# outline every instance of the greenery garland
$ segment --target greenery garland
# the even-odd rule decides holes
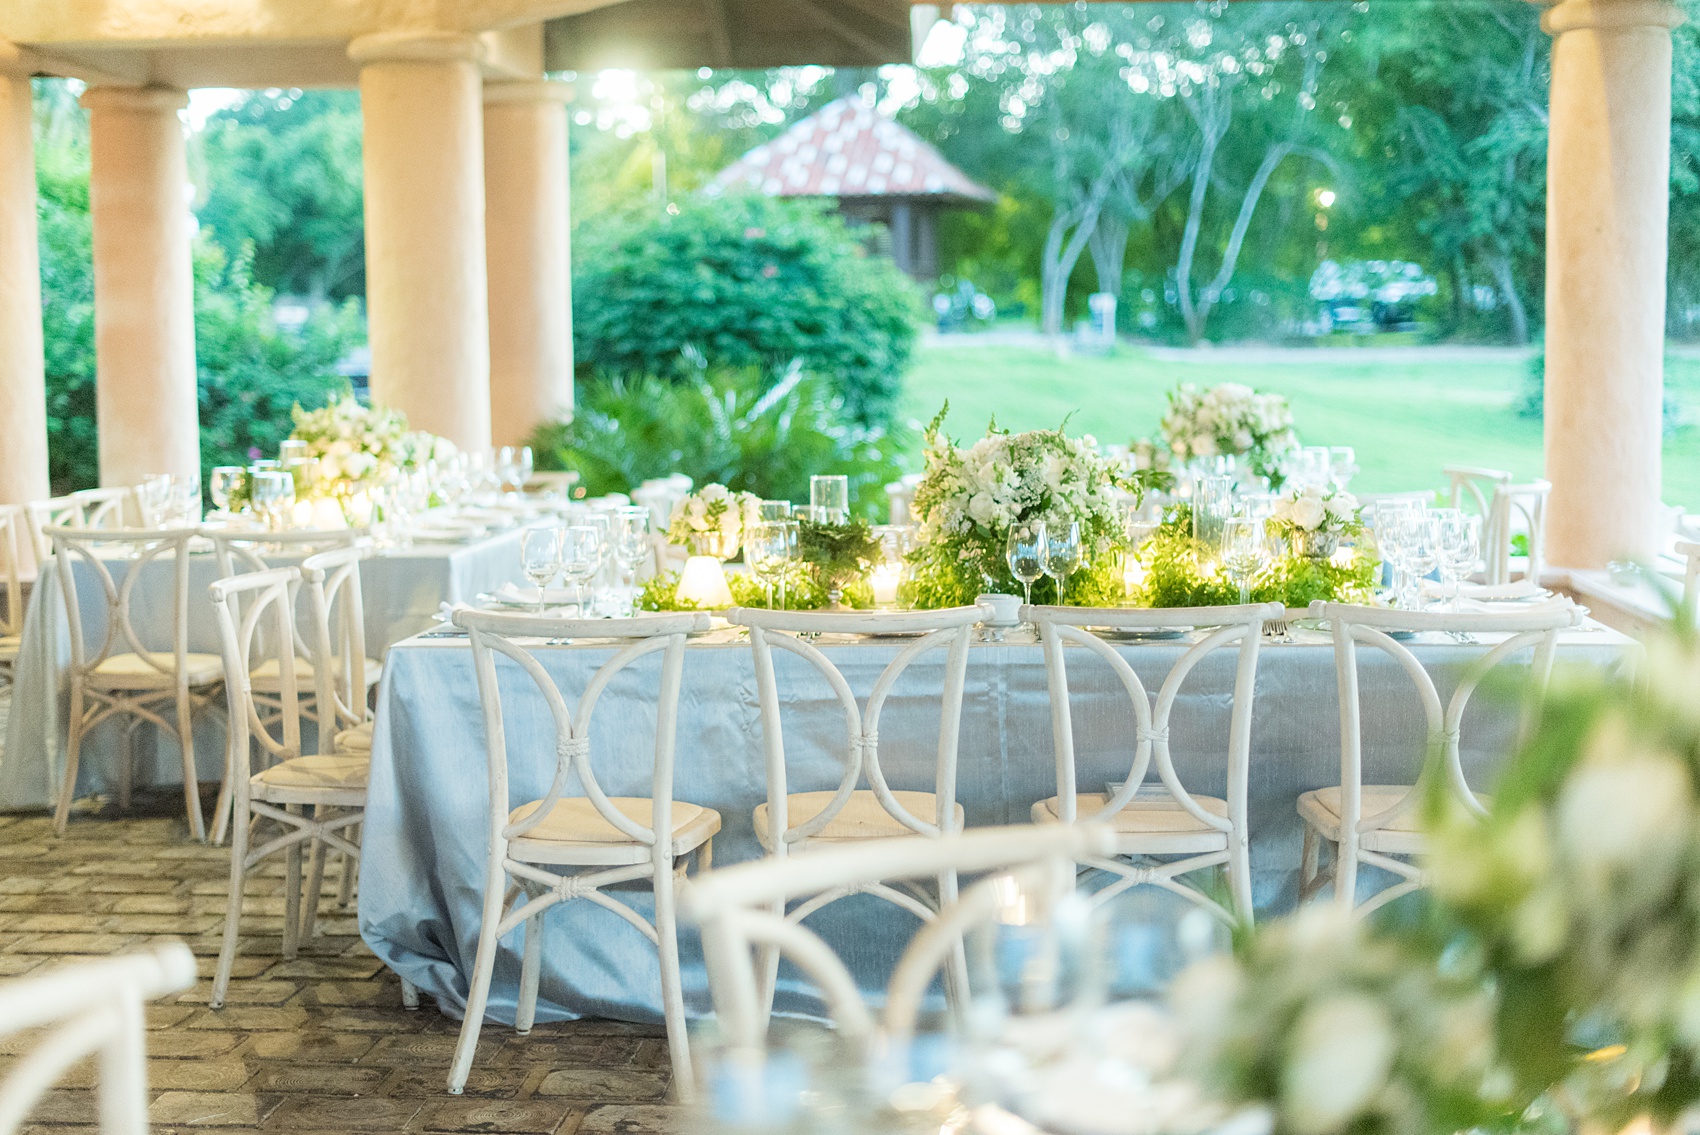
[[[1192,537],[1192,507],[1182,504],[1171,507],[1144,549],[1145,579],[1129,597],[1134,606],[1162,608],[1230,605],[1238,603],[1239,587],[1218,567],[1216,550]],[[1280,602],[1293,609],[1305,609],[1313,600],[1367,602],[1372,596],[1380,562],[1367,546],[1352,546],[1337,558],[1313,559],[1287,552],[1274,558],[1252,579],[1251,597],[1254,602]]]
[[[789,566],[786,576],[786,610],[817,610],[828,606],[827,590],[810,567],[800,562]],[[678,600],[679,572],[667,572],[650,578],[641,585],[637,605],[638,609],[651,612],[667,612],[707,609],[696,603]],[[763,608],[768,607],[768,594],[760,579],[750,572],[727,572],[727,581],[735,606]],[[871,585],[857,579],[844,588],[841,602],[856,609],[870,609],[874,606]],[[773,606],[779,605],[779,589],[776,583],[773,592]]]

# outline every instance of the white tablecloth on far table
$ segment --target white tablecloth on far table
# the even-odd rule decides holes
[[[47,807],[54,801],[64,768],[70,638],[54,560],[49,560],[29,598],[4,749],[0,749],[0,810]],[[522,580],[518,532],[508,532],[466,545],[424,545],[386,550],[361,565],[367,651],[377,657],[392,644],[431,626],[442,602],[468,601],[507,582]],[[152,561],[132,600],[132,618],[139,634],[152,649],[171,649],[171,562]],[[193,555],[190,570],[189,650],[217,654],[220,650],[216,620],[206,587],[219,577],[216,557],[208,553]],[[117,755],[123,750],[122,724],[109,718],[86,740],[78,774],[78,796],[101,791],[114,782]],[[221,780],[227,740],[223,697],[196,715],[193,725],[197,767],[202,780]],[[174,740],[156,738],[150,725],[138,730],[137,785],[182,783],[181,765]],[[80,600],[92,651],[105,630],[105,605],[99,582],[84,563],[77,570]],[[113,559],[107,566],[120,584],[127,562]]]
[[[458,1016],[463,1010],[482,910],[488,806],[485,740],[469,645],[462,639],[411,640],[392,649],[379,700],[360,887],[360,925],[365,939],[387,964]],[[1338,710],[1332,649],[1325,635],[1299,631],[1297,642],[1264,647],[1256,693],[1249,792],[1254,895],[1261,913],[1285,910],[1294,902],[1300,840],[1295,800],[1307,790],[1339,782]],[[713,847],[716,866],[759,857],[750,814],[766,793],[751,647],[734,632],[717,632],[688,646],[679,722],[676,798],[717,809],[725,824]],[[1031,804],[1056,792],[1045,668],[1037,645],[1013,642],[971,648],[961,735],[958,793],[970,826],[1028,822]],[[585,1015],[645,1021],[659,1019],[658,963],[652,945],[617,915],[578,901],[548,912],[538,1019]],[[592,731],[593,759],[609,795],[649,795],[657,659],[654,655],[617,676],[599,700]],[[1188,679],[1174,711],[1170,737],[1178,771],[1191,791],[1222,795],[1235,654],[1218,649]],[[843,713],[827,686],[800,658],[777,653],[792,791],[834,787],[846,737]],[[1081,651],[1069,668],[1082,792],[1125,779],[1131,758],[1132,708],[1108,666]],[[1408,678],[1381,652],[1364,648],[1362,688],[1369,743],[1368,782],[1409,782],[1421,763],[1424,735],[1418,698]],[[882,713],[880,761],[893,788],[931,789],[944,652],[935,650],[905,673]],[[891,964],[916,927],[912,917],[874,898],[859,895],[828,907],[809,921],[844,956],[866,989],[883,989]],[[544,795],[554,770],[555,750],[547,708],[515,667],[503,681],[513,806]],[[1479,693],[1464,724],[1465,767],[1485,782],[1507,743],[1515,714]],[[861,699],[902,644],[820,640]],[[1560,663],[1617,664],[1639,649],[1630,640],[1597,626],[1562,638]],[[539,649],[546,668],[572,697],[612,648],[586,643]],[[1410,644],[1447,694],[1457,668],[1486,649],[1425,636]],[[1153,692],[1190,643],[1152,642],[1118,647]],[[492,990],[490,1019],[512,1022],[521,931],[505,941]],[[687,930],[681,945],[692,1014],[708,1011],[699,944]],[[799,987],[782,984],[778,1009],[810,1013],[816,1005]],[[650,909],[647,893],[624,893],[640,909]]]

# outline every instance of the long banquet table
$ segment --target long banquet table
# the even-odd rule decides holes
[[[464,638],[413,639],[393,647],[379,698],[358,906],[363,937],[384,961],[454,1015],[462,1015],[478,937],[488,820],[485,740],[470,650]],[[1291,643],[1270,642],[1261,655],[1255,706],[1249,791],[1254,896],[1261,915],[1294,904],[1300,835],[1294,801],[1307,790],[1339,782],[1338,710],[1333,654],[1326,634],[1299,630]],[[751,647],[733,629],[694,639],[687,650],[680,714],[675,798],[715,808],[724,820],[713,847],[716,866],[758,857],[750,813],[766,794]],[[1032,803],[1055,793],[1048,693],[1039,647],[1014,640],[971,648],[961,735],[958,789],[969,826],[1027,822]],[[538,1020],[594,1015],[647,1022],[659,1019],[658,965],[652,945],[606,909],[576,901],[548,913]],[[609,795],[647,795],[653,749],[655,664],[655,657],[618,675],[598,703],[591,736],[598,775]],[[802,659],[777,656],[792,792],[836,786],[844,747],[844,714],[828,688]],[[1170,742],[1180,777],[1194,792],[1223,793],[1234,652],[1217,649],[1189,678],[1175,709]],[[1407,782],[1421,762],[1424,735],[1415,687],[1380,651],[1361,650],[1369,783]],[[928,789],[933,775],[943,651],[933,651],[906,671],[881,719],[880,759],[893,788]],[[1107,666],[1083,654],[1070,670],[1081,791],[1127,776],[1133,710]],[[883,988],[892,962],[915,927],[910,916],[865,895],[829,906],[809,922],[844,956],[866,989]],[[555,766],[552,728],[541,698],[516,670],[502,680],[513,806],[545,794]],[[1474,781],[1486,782],[1512,731],[1514,714],[1479,693],[1464,723],[1464,762]],[[843,671],[859,699],[903,644],[828,637],[816,643]],[[1630,639],[1592,623],[1561,638],[1560,664],[1621,665],[1639,649]],[[608,644],[538,646],[545,667],[570,698],[611,652]],[[1486,647],[1423,635],[1409,644],[1448,697],[1453,673]],[[1170,640],[1117,647],[1153,692],[1191,642]],[[513,1021],[521,931],[503,942],[491,994],[489,1019]],[[688,1010],[699,1015],[708,1009],[699,944],[687,929],[681,936]],[[802,989],[782,982],[777,1010],[810,1013],[815,1003]],[[646,891],[622,895],[648,912]]]
[[[67,729],[67,690],[70,637],[54,559],[45,564],[29,598],[0,767],[0,810],[44,807],[52,804],[63,775]],[[367,650],[379,658],[387,647],[432,625],[443,602],[470,601],[478,594],[521,579],[518,532],[503,532],[469,544],[422,544],[384,549],[361,566]],[[171,649],[172,565],[166,560],[150,562],[133,595],[132,617],[138,633],[150,649]],[[206,587],[220,575],[211,551],[190,557],[189,651],[218,654],[220,648],[215,616]],[[109,719],[89,735],[79,769],[77,796],[103,791],[113,781],[122,747],[122,724]],[[202,781],[222,779],[227,729],[222,697],[193,718],[196,764]],[[138,732],[137,786],[181,784],[181,765],[174,742],[166,738],[153,752],[153,729]],[[94,572],[80,563],[75,572],[88,640],[97,646],[105,630],[105,602]],[[113,558],[106,565],[121,585],[127,561]]]

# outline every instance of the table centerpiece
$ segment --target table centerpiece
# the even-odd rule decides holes
[[[1061,603],[1115,606],[1125,598],[1119,563],[1124,542],[1122,518],[1129,500],[1137,504],[1148,490],[1169,483],[1168,474],[1156,469],[1125,471],[1099,454],[1096,440],[1089,435],[1071,438],[1062,427],[1011,434],[990,423],[984,437],[967,448],[960,447],[942,432],[948,402],[926,428],[925,469],[911,506],[920,523],[919,546],[909,554],[913,577],[904,584],[905,599],[916,608],[939,608],[969,604],[981,593],[1019,594],[1021,590],[1004,557],[1012,526],[1042,521],[1065,526],[1079,524],[1082,566],[1068,575]],[[1034,603],[1059,603],[1058,584],[1047,576],[1033,586]]]
[[[1290,408],[1284,396],[1257,391],[1243,384],[1228,382],[1203,390],[1190,383],[1181,383],[1168,396],[1168,410],[1159,426],[1165,443],[1181,462],[1196,465],[1231,458],[1237,475],[1266,479],[1271,487],[1279,490],[1287,479],[1283,460],[1298,444]]]

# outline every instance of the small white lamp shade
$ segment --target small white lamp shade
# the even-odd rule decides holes
[[[729,589],[721,561],[714,556],[692,556],[687,559],[675,596],[682,602],[688,602],[710,610],[724,610],[735,605]]]

